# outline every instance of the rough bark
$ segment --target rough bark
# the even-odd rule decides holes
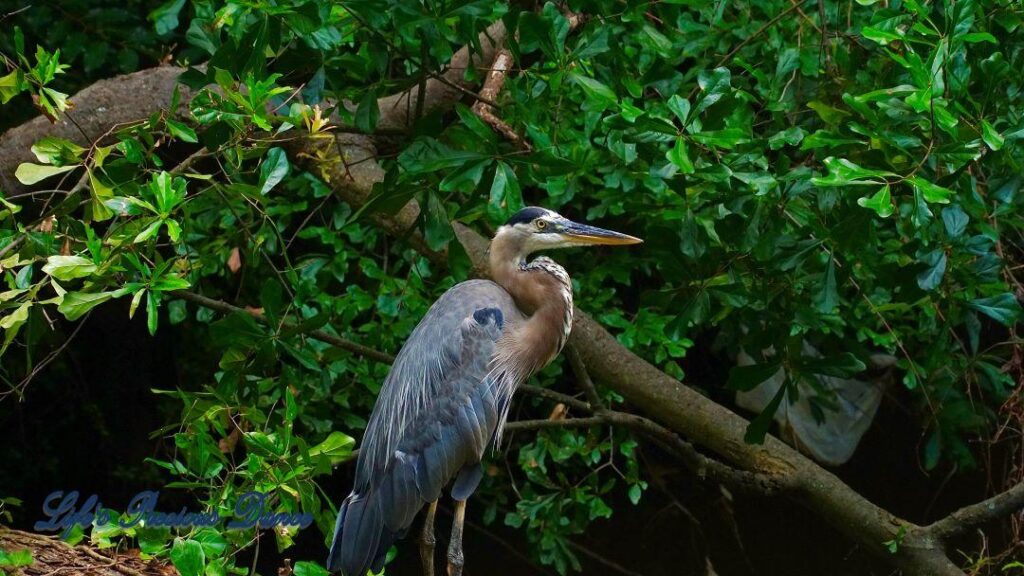
[[[0,528],[0,549],[9,552],[31,550],[33,561],[31,565],[15,569],[3,568],[11,576],[48,576],[59,574],[98,576],[176,576],[180,573],[171,565],[164,562],[152,560],[143,560],[135,549],[124,552],[98,550],[82,545],[72,547],[58,538],[3,528]]]
[[[43,136],[55,136],[86,146],[102,136],[115,126],[145,119],[155,112],[166,109],[170,104],[175,86],[179,87],[181,99],[175,114],[182,115],[186,113],[191,93],[186,86],[177,84],[177,79],[185,69],[173,66],[162,66],[96,82],[71,97],[76,107],[53,124],[43,115],[5,132],[0,139],[0,191],[7,193],[20,193],[26,189],[14,176],[14,171],[20,163],[36,161],[29,148]]]

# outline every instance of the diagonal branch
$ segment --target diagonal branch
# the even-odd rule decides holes
[[[1002,493],[980,502],[960,508],[944,518],[922,528],[922,531],[941,541],[946,542],[971,530],[1013,514],[1019,514],[1024,512],[1024,481]]]
[[[494,107],[487,102],[496,100],[496,99],[503,86],[513,61],[511,53],[503,47],[496,55],[480,92],[481,99],[473,105],[472,111],[495,130],[519,148],[526,151],[532,150],[532,146],[507,123],[496,115]]]
[[[579,353],[573,345],[568,345],[564,351],[572,367],[580,386],[584,390],[590,404],[598,409],[603,409],[605,406],[593,382]]]
[[[390,364],[394,361],[394,356],[332,334],[322,330],[317,329],[305,331],[305,334],[312,338],[364,357],[373,360]],[[209,298],[193,292],[182,290],[178,290],[168,293],[172,296],[198,305],[213,310],[228,314],[235,313],[247,314],[263,324],[270,324],[269,320],[262,314],[253,310],[243,308],[221,301]],[[285,321],[280,328],[284,330],[296,330],[299,326],[293,322]]]

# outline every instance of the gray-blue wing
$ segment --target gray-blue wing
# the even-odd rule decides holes
[[[503,406],[510,399],[495,397],[496,387],[489,385],[490,359],[505,324],[524,318],[506,291],[491,281],[473,280],[454,286],[433,305],[401,350],[384,384],[368,424],[358,460],[354,490],[340,510],[328,566],[351,576],[362,576],[368,567],[376,570],[394,539],[402,536],[425,503],[436,500],[446,484],[457,477],[452,493],[461,500],[474,490],[480,478],[478,463],[491,440]]]

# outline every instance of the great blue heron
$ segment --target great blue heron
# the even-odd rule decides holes
[[[421,539],[421,554],[427,576],[433,576],[434,531],[433,524],[437,501],[444,487],[454,478],[451,495],[455,502],[454,520],[448,553],[448,574],[461,575],[463,562],[461,541],[466,501],[482,479],[481,459],[487,447],[498,443],[514,391],[525,380],[552,361],[565,344],[573,323],[573,298],[571,282],[564,268],[543,255],[527,262],[528,255],[541,250],[594,244],[617,245],[640,243],[640,239],[568,220],[554,211],[529,206],[517,212],[497,232],[489,247],[491,280],[470,280],[454,286],[436,301],[405,343],[384,383],[368,423],[358,459],[353,491],[341,505],[327,565],[347,576],[364,576],[369,568],[379,573],[392,542],[405,535],[419,510],[429,504]]]

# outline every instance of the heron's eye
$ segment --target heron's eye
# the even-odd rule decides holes
[[[538,219],[534,222],[538,230],[542,230],[546,228],[547,224],[544,220]]]

